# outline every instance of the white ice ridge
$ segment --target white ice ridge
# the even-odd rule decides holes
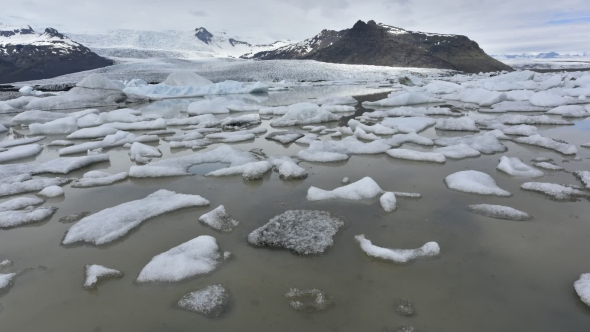
[[[123,277],[123,273],[118,270],[109,268],[95,264],[90,265],[84,265],[85,275],[85,280],[82,288],[96,288],[97,283],[101,280],[109,278],[119,278]]]
[[[530,215],[525,212],[507,206],[486,204],[476,204],[467,206],[468,210],[474,213],[485,216],[498,219],[517,220],[517,221],[528,220],[532,218]]]
[[[440,248],[437,242],[429,242],[417,249],[393,249],[380,247],[373,245],[371,241],[366,238],[364,234],[355,236],[355,240],[359,242],[361,249],[369,256],[397,263],[406,263],[419,258],[437,257],[440,253]]]
[[[45,136],[36,136],[34,137],[24,138],[18,139],[1,141],[0,144],[0,148],[8,148],[21,145],[25,145],[34,143],[42,140],[45,139]]]
[[[585,274],[581,274],[579,279],[578,280],[574,282],[574,288],[576,292],[580,298],[586,305],[590,306],[590,273],[583,273]],[[0,285],[0,289],[2,289],[1,284]]]
[[[573,145],[567,143],[554,140],[550,138],[544,137],[538,134],[526,137],[519,137],[515,139],[516,142],[526,144],[538,146],[549,149],[554,150],[561,153],[565,155],[573,155],[577,153],[577,148]]]
[[[455,190],[463,192],[484,195],[509,196],[513,195],[509,192],[500,188],[492,177],[485,173],[468,169],[467,171],[460,171],[450,175],[445,178],[445,182],[449,188]]]
[[[207,225],[216,230],[223,232],[230,232],[239,225],[239,222],[232,217],[229,213],[227,213],[224,206],[220,204],[220,206],[209,212],[200,216],[199,221]]]
[[[110,185],[117,182],[125,180],[128,176],[126,172],[122,172],[114,174],[112,174],[100,171],[91,171],[84,174],[82,178],[73,181],[71,187],[74,188],[85,188]]]
[[[575,200],[580,197],[590,196],[589,194],[581,190],[573,188],[558,184],[551,183],[537,182],[527,182],[521,185],[521,189],[537,192],[544,194],[556,200],[562,201],[571,200]]]
[[[151,164],[140,166],[131,166],[129,173],[129,177],[164,177],[190,175],[189,168],[195,165],[206,163],[227,163],[230,167],[241,166],[248,163],[257,162],[258,160],[253,154],[227,145],[222,145],[212,150],[195,153],[182,157],[172,158],[149,163]]]
[[[100,245],[114,241],[123,236],[146,220],[168,212],[188,207],[203,206],[209,205],[209,201],[198,195],[193,195],[179,194],[167,190],[161,189],[149,195],[145,198],[128,202],[100,211],[81,220],[70,228],[67,232],[62,242],[64,244],[72,244],[78,242],[85,242]]]
[[[365,177],[355,182],[335,189],[331,191],[320,189],[312,186],[308,190],[307,199],[311,201],[316,201],[334,199],[363,200],[372,199],[384,193],[384,192],[372,178],[368,177]]]
[[[199,275],[209,273],[213,271],[224,261],[224,256],[229,253],[223,253],[218,246],[215,238],[210,236],[203,235],[181,244],[167,251],[153,257],[149,263],[141,270],[136,280],[141,283],[146,282],[175,282]]]
[[[564,168],[560,166],[558,166],[548,162],[537,162],[539,163],[535,163],[534,166],[544,169],[554,171],[559,171],[564,170]]]
[[[417,133],[422,131],[429,127],[434,126],[437,122],[435,119],[427,117],[401,117],[399,118],[385,118],[381,123],[383,126],[396,129],[401,133]]]
[[[12,210],[19,210],[30,206],[41,205],[44,201],[43,199],[35,197],[18,197],[7,201],[0,203],[0,212]]]
[[[531,178],[540,177],[545,174],[541,171],[533,168],[527,165],[520,159],[516,157],[512,157],[502,156],[500,162],[496,168],[512,176],[519,177],[526,177]]]
[[[350,136],[338,141],[333,140],[329,141],[317,141],[311,142],[309,148],[304,150],[299,151],[298,156],[301,160],[316,162],[330,162],[346,160],[353,154],[376,154],[383,153],[392,147],[386,143],[386,140],[378,140],[366,143],[359,141],[355,136]]]
[[[385,152],[392,158],[407,160],[416,161],[432,162],[435,163],[446,163],[446,158],[443,153],[431,152],[425,152],[406,149],[397,149],[391,149]]]

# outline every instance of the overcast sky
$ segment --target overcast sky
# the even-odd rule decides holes
[[[51,26],[61,31],[75,33],[116,29],[163,30],[191,30],[202,26],[212,31],[225,29],[229,34],[241,36],[267,36],[273,39],[285,39],[300,40],[311,37],[323,29],[338,30],[351,27],[357,20],[373,20],[411,30],[466,35],[477,42],[487,53],[549,52],[590,52],[590,0],[317,0],[87,0],[28,0],[22,1],[0,0],[0,22],[7,24],[31,25],[36,28]]]

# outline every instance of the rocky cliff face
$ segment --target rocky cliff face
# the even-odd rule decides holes
[[[82,45],[71,40],[52,28],[47,28],[43,34],[37,34],[29,27],[19,28],[0,26],[0,83],[8,83],[28,80],[43,79],[70,73],[104,67],[114,64],[111,60],[100,57]]]
[[[471,73],[507,70],[513,70],[510,67],[490,57],[481,49],[477,43],[464,36],[427,33],[410,31],[383,24],[378,24],[373,21],[366,22],[358,21],[351,29],[336,31],[325,30],[316,36],[300,43],[290,45],[268,52],[260,52],[249,57],[262,60],[275,59],[310,59],[325,62],[349,64],[358,64],[403,67],[434,68],[458,70]]]

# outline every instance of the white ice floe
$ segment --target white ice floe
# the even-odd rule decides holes
[[[380,198],[380,203],[383,210],[387,212],[391,212],[395,210],[397,206],[397,203],[395,195],[393,192],[385,192]]]
[[[553,150],[561,153],[565,155],[573,155],[577,153],[577,148],[573,145],[567,143],[554,140],[550,138],[544,137],[538,134],[525,137],[519,137],[515,139],[516,142],[526,144],[533,145]]]
[[[344,223],[341,219],[328,212],[323,211],[305,210],[289,210],[271,219],[268,223],[252,232],[248,236],[248,242],[253,245],[260,246],[284,248],[301,255],[319,254],[324,252],[328,248],[333,245],[333,237]]]
[[[305,179],[308,175],[306,170],[298,165],[296,163],[292,158],[284,156],[274,156],[267,159],[273,166],[275,170],[279,172],[279,177],[284,180]]]
[[[71,180],[62,178],[33,178],[28,174],[24,174],[11,177],[4,178],[0,180],[0,197],[4,196],[13,195],[30,192],[38,191],[49,186],[56,185],[62,185],[67,183]]]
[[[14,210],[19,210],[31,206],[41,205],[44,201],[43,199],[35,197],[18,197],[13,199],[0,203],[0,212]]]
[[[78,128],[77,123],[77,119],[74,117],[65,117],[41,124],[37,123],[33,123],[29,125],[29,129],[32,134],[52,135],[59,134],[69,134],[75,132]]]
[[[427,117],[404,117],[402,118],[385,118],[381,123],[383,126],[396,129],[402,133],[410,133],[414,132],[417,133],[424,130],[429,127],[435,125],[437,121],[435,119]]]
[[[446,161],[444,154],[435,152],[425,152],[406,149],[391,149],[385,152],[392,158],[408,160],[415,161],[421,161],[439,163],[445,163]]]
[[[184,132],[181,132],[169,137],[164,138],[167,141],[187,141],[200,139],[204,137],[204,136],[200,129],[197,129],[188,131]]]
[[[106,126],[100,126],[98,127],[82,128],[70,134],[65,138],[70,139],[90,139],[95,138],[104,137],[108,135],[115,134],[118,130],[112,127]]]
[[[535,163],[534,166],[540,168],[553,171],[559,171],[564,170],[564,168],[560,166],[558,166],[548,162],[537,162],[539,163]]]
[[[220,204],[220,206],[209,212],[200,216],[199,221],[207,225],[216,230],[223,232],[230,232],[239,225],[239,222],[232,217],[229,213],[227,213],[224,206]]]
[[[43,149],[39,144],[30,144],[28,145],[23,145],[14,147],[6,151],[0,153],[0,163],[31,157],[36,155],[40,153]]]
[[[94,164],[109,161],[109,156],[106,154],[102,154],[98,155],[73,157],[61,157],[37,164],[33,164],[31,170],[26,171],[34,174],[50,173],[57,174],[66,174],[72,171]],[[30,165],[29,163],[24,165]]]
[[[396,197],[407,198],[413,199],[417,199],[422,198],[422,195],[420,193],[402,192],[393,192]]]
[[[389,144],[393,147],[398,147],[405,143],[412,143],[420,145],[429,146],[433,146],[434,142],[430,139],[426,137],[420,135],[416,133],[410,133],[408,134],[400,134],[392,136],[391,138],[387,140],[387,144]]]
[[[144,158],[148,158],[161,157],[162,153],[157,148],[137,142],[134,142],[131,146],[129,153],[128,153],[130,157],[131,161],[142,160]]]
[[[492,105],[490,109],[480,109],[479,112],[482,113],[496,113],[519,112],[546,112],[549,108],[545,107],[532,105],[528,100],[530,98],[530,94],[528,97],[523,97],[527,100],[505,101]],[[506,94],[510,96],[510,92]]]
[[[468,210],[474,213],[485,216],[498,219],[515,220],[519,221],[528,220],[532,218],[530,215],[524,212],[507,206],[486,204],[476,204],[467,206]]]
[[[454,131],[475,131],[475,132],[479,131],[478,127],[476,126],[475,121],[470,118],[466,117],[460,117],[458,118],[454,118],[438,119],[435,125],[435,129],[441,130]]]
[[[361,178],[362,179],[350,184],[330,191],[317,188],[312,186],[308,190],[307,199],[311,201],[316,201],[332,199],[364,200],[374,198],[384,193],[384,192],[372,178],[368,177]]]
[[[212,272],[224,261],[224,254],[218,246],[215,238],[210,236],[202,235],[179,245],[153,257],[149,263],[141,270],[136,280],[138,282],[175,282],[190,278],[195,276]]]
[[[194,102],[188,105],[188,114],[191,115],[216,114],[226,114],[231,112],[224,104],[228,101],[224,98],[218,98],[211,100],[203,100]]]
[[[91,215],[81,220],[70,228],[67,232],[62,242],[64,244],[72,244],[78,242],[85,242],[100,245],[114,241],[123,236],[146,220],[168,212],[188,207],[203,206],[209,205],[209,201],[198,195],[192,195],[180,194],[162,189],[153,193],[142,199],[123,203],[114,207],[108,208]]]
[[[462,144],[452,145],[435,149],[432,151],[434,152],[443,154],[446,158],[453,159],[462,159],[466,158],[477,157],[481,155],[479,151],[472,148],[468,145],[461,143]]]
[[[138,166],[131,166],[129,173],[129,177],[166,177],[173,176],[190,175],[189,168],[195,165],[206,163],[226,163],[231,167],[240,166],[249,163],[258,161],[258,159],[251,153],[226,145],[222,145],[210,151],[199,152],[189,155],[176,158],[171,158],[153,162],[148,165]]]
[[[580,298],[586,305],[590,306],[590,273],[583,273],[585,274],[581,274],[579,279],[574,282],[574,288],[576,292]],[[0,289],[2,289],[1,284],[0,285]]]
[[[207,173],[206,176],[211,176],[215,177],[224,176],[241,175],[246,180],[260,180],[267,172],[271,170],[273,166],[270,162],[266,161],[257,161],[238,166],[223,168]]]
[[[35,123],[39,124],[43,124],[55,120],[68,117],[73,117],[77,119],[86,116],[90,114],[96,114],[100,111],[94,109],[85,110],[71,113],[62,113],[51,111],[44,111],[36,110],[26,111],[16,115],[11,119],[11,123],[18,125],[29,125]]]
[[[335,97],[329,97],[321,98],[316,101],[317,104],[322,105],[354,105],[358,103],[356,99],[351,96],[339,96]]]
[[[0,228],[9,228],[16,227],[28,224],[37,223],[49,219],[58,209],[54,207],[43,207],[35,208],[31,207],[23,210],[11,210],[0,212]]]
[[[315,162],[330,162],[346,160],[353,154],[376,154],[383,153],[392,147],[383,140],[378,140],[367,143],[363,143],[353,136],[350,136],[338,141],[315,141],[311,143],[308,149],[299,151],[298,157],[303,160]]]
[[[547,114],[552,114],[561,115],[562,117],[571,118],[587,117],[590,116],[590,112],[583,106],[579,105],[569,105],[565,106],[560,106],[552,109],[547,112]]]
[[[73,181],[71,187],[74,188],[86,188],[93,187],[110,185],[117,182],[125,180],[128,176],[126,172],[122,172],[114,174],[112,174],[100,171],[91,171],[84,174],[82,178]]]
[[[480,88],[468,88],[466,89],[458,90],[457,93],[445,96],[447,99],[458,100],[462,102],[469,103],[473,103],[483,107],[488,107],[501,102],[505,101],[509,98],[505,93],[501,92],[491,91],[486,89]]]
[[[118,270],[109,268],[95,264],[90,265],[84,265],[85,276],[85,280],[83,286],[83,287],[88,289],[92,288],[96,288],[98,282],[105,279],[110,278],[119,278],[123,277],[123,273]]]
[[[79,117],[77,123],[78,127],[83,128],[99,126],[109,123],[129,123],[140,122],[148,119],[141,116],[141,111],[136,110],[127,108],[119,109],[107,112],[95,113],[89,114],[82,117]]]
[[[161,98],[194,97],[199,97],[209,95],[240,94],[268,92],[268,86],[259,82],[253,83],[245,83],[227,80],[227,81],[200,86],[172,86],[164,83],[137,87],[128,87],[123,90],[126,94],[131,94],[140,96],[144,96],[152,98]]]
[[[484,154],[491,154],[501,152],[508,150],[496,137],[490,135],[480,134],[474,134],[476,135],[471,135],[459,137],[449,137],[441,138],[434,140],[436,145],[446,147],[456,145],[463,144],[467,145],[473,149],[478,151]]]
[[[291,109],[288,111],[281,117],[272,121],[271,121],[270,125],[275,127],[296,126],[314,124],[335,121],[339,120],[337,116],[330,112],[319,108],[299,108],[297,109]]]
[[[319,106],[317,104],[308,102],[301,102],[303,103],[298,103],[286,106],[268,107],[264,107],[259,109],[259,113],[262,115],[283,115],[290,111],[295,113],[300,112],[309,112],[314,111],[319,109]]]
[[[590,189],[590,171],[576,171],[572,173],[574,174],[573,175],[580,180],[586,189]]]
[[[502,132],[507,135],[529,136],[538,134],[538,130],[537,127],[528,125],[517,125],[509,126],[499,123],[491,123],[486,126],[486,129],[500,130]]]
[[[369,141],[379,140],[381,138],[374,134],[365,132],[362,128],[359,127],[358,126],[354,132],[354,136],[358,138],[359,139]]]
[[[95,141],[87,142],[71,146],[65,147],[59,150],[59,154],[63,155],[81,153],[100,148],[110,148],[124,145],[128,143],[141,142],[159,142],[159,137],[155,135],[148,135],[136,136],[135,134],[123,131],[118,131],[114,134],[108,135],[101,141]]]
[[[47,187],[40,191],[40,192],[36,194],[43,197],[53,198],[52,197],[64,196],[64,192],[63,190],[60,186],[56,185],[52,185]]]
[[[455,190],[463,192],[484,195],[509,196],[513,195],[509,192],[500,188],[492,177],[485,173],[468,169],[467,171],[460,171],[450,175],[445,178],[445,182],[449,188]]]
[[[379,247],[375,245],[362,234],[355,236],[355,240],[359,242],[361,249],[369,256],[397,263],[407,263],[415,259],[435,257],[440,254],[440,248],[437,242],[429,242],[417,249],[394,249]]]
[[[520,177],[524,177],[531,178],[540,177],[545,174],[541,171],[533,168],[527,165],[520,159],[516,157],[512,157],[502,156],[500,162],[496,168],[512,176]]]
[[[558,184],[551,183],[535,182],[527,182],[521,185],[521,189],[537,192],[544,194],[556,200],[575,200],[580,197],[588,196],[588,194],[583,191],[573,188]]]
[[[550,117],[546,115],[529,115],[509,114],[505,114],[507,115],[502,115],[495,118],[477,121],[475,122],[485,125],[492,123],[499,123],[507,125],[518,125],[522,124],[535,125],[571,125],[574,123],[561,119],[555,119]]]
[[[17,273],[0,273],[0,291],[3,291],[9,288],[12,284],[17,275]]]
[[[431,97],[427,95],[419,93],[401,93],[394,96],[391,96],[385,99],[380,100],[373,102],[366,101],[362,103],[366,107],[376,106],[379,107],[394,107],[410,105],[431,103],[435,103],[444,102],[444,100],[436,98]]]
[[[360,128],[366,132],[378,135],[392,135],[397,133],[397,130],[392,128],[386,127],[380,124],[376,124],[371,126],[363,124],[355,119],[350,119],[347,124],[350,128],[350,130],[354,132],[358,128]]]
[[[0,142],[0,148],[8,148],[21,145],[25,145],[34,143],[42,140],[45,139],[45,136],[34,136],[36,137],[24,138],[20,139],[8,140]]]
[[[227,312],[231,301],[231,297],[228,290],[222,284],[216,284],[212,285],[206,286],[196,291],[186,294],[177,302],[177,306],[182,309],[185,310],[198,313],[211,318],[219,317]]]
[[[151,130],[166,129],[166,122],[163,118],[159,118],[151,121],[143,121],[127,123],[125,122],[117,122],[107,123],[102,126],[105,126],[111,127],[123,131],[144,130]]]
[[[448,108],[436,107],[425,108],[427,107],[399,107],[389,110],[380,110],[371,112],[363,114],[371,118],[399,117],[421,117],[433,115],[440,115],[455,116],[458,114],[453,112]]]
[[[343,184],[349,184],[350,181],[348,177],[344,177],[341,182]]]
[[[210,114],[204,114],[206,115],[195,116],[184,118],[180,118],[170,119],[166,120],[167,126],[195,126],[199,128],[205,128],[214,127],[220,124],[221,120],[217,119],[214,115]]]
[[[257,114],[246,114],[248,115],[243,115],[235,117],[229,117],[222,120],[221,125],[222,129],[233,129],[231,130],[246,128],[261,123],[260,116]]]
[[[288,144],[293,142],[303,137],[305,135],[303,134],[298,132],[292,131],[276,131],[278,132],[273,132],[265,136],[266,139],[276,141],[283,144]]]
[[[531,96],[529,100],[530,103],[536,106],[555,107],[565,105],[570,102],[570,98],[563,97],[558,94],[551,91],[540,91]]]

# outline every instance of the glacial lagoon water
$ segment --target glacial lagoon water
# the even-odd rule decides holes
[[[520,185],[530,179],[513,178],[495,169],[502,155],[519,157],[526,163],[538,156],[551,157],[567,171],[547,172],[539,181],[579,185],[570,171],[590,170],[590,150],[578,146],[590,140],[590,120],[576,120],[576,126],[540,127],[542,134],[577,144],[580,161],[546,149],[504,141],[508,152],[437,164],[396,160],[384,154],[372,156],[352,156],[348,161],[333,163],[299,163],[310,174],[306,180],[282,181],[276,172],[267,173],[261,181],[244,181],[241,176],[214,178],[201,175],[224,165],[202,165],[192,170],[194,176],[154,179],[132,179],[104,187],[77,189],[64,185],[65,197],[47,200],[46,204],[59,208],[50,220],[29,226],[0,231],[0,259],[14,260],[13,271],[32,267],[16,279],[13,287],[0,296],[0,331],[394,331],[403,326],[412,326],[418,331],[586,331],[590,326],[590,308],[580,301],[572,286],[581,273],[590,273],[590,202],[556,202],[542,195],[521,190]],[[149,220],[119,240],[105,246],[59,245],[70,224],[59,223],[58,218],[83,211],[93,212],[144,197],[160,189],[200,195],[211,201],[210,207],[182,209]],[[334,246],[318,256],[297,256],[288,251],[250,246],[246,235],[288,209],[312,209],[331,211],[346,222],[334,238]],[[214,272],[178,283],[140,285],[134,282],[140,270],[155,255],[200,235],[213,235],[221,248],[235,255]],[[378,199],[366,202],[336,201],[308,202],[305,197],[310,185],[329,190],[339,187],[344,176],[354,181],[370,175],[384,190],[422,193],[422,199],[397,198],[398,210],[387,214],[381,209]],[[222,283],[231,293],[233,300],[229,311],[224,317],[212,319],[175,308],[176,301],[188,292],[216,283]],[[360,248],[353,236],[364,233],[375,245],[393,248],[416,248],[431,240],[440,243],[441,256],[401,265],[370,258]],[[472,169],[490,174],[512,197],[494,197],[473,195],[449,190],[443,180],[450,173]],[[289,104],[324,95],[366,94],[385,90],[369,90],[358,86],[308,88],[274,94],[255,101],[268,105]],[[332,296],[335,305],[324,312],[308,313],[292,310],[285,295],[291,288],[319,288]],[[529,213],[534,219],[527,221],[498,220],[470,213],[465,206],[482,203],[506,205]],[[219,233],[197,221],[199,216],[222,204],[240,224],[232,233]],[[99,283],[97,290],[82,290],[84,264],[99,264],[125,272],[124,277]],[[90,170],[104,170],[110,173],[128,171],[131,164],[125,147],[107,150],[112,160],[66,174],[75,179]],[[244,150],[261,148],[266,155],[295,155],[307,146],[279,144],[259,137],[255,140],[231,145]],[[188,103],[185,99],[136,106],[147,112],[177,116]],[[409,299],[417,312],[410,318],[395,313],[394,303],[400,299]],[[163,140],[158,146],[166,158],[192,154],[190,149],[171,149]],[[58,150],[47,146],[40,155],[20,162],[56,159]],[[430,128],[420,134],[432,138],[467,134],[443,132]],[[381,99],[383,93],[357,97],[360,101]],[[406,143],[407,148],[425,151],[431,149]],[[275,132],[266,119],[261,125]],[[43,143],[66,137],[50,136]],[[471,117],[485,116],[471,110]],[[356,115],[365,111],[359,104]],[[26,135],[26,129],[15,129]]]

